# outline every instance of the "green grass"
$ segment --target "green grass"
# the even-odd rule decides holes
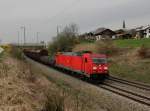
[[[4,58],[5,56],[3,55],[7,55],[3,52],[1,53],[0,54],[0,63]]]
[[[145,39],[147,38],[143,39],[133,39],[119,40],[114,40],[114,43],[119,47],[129,47],[133,48],[140,47],[143,45],[147,46],[145,47],[150,47],[150,39]]]

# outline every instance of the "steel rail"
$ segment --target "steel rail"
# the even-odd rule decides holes
[[[138,88],[145,90],[146,90],[150,91],[150,86],[148,85],[136,82],[126,80],[118,78],[111,76],[107,79],[110,80],[115,81],[121,83],[132,86]]]
[[[136,102],[140,103],[144,105],[150,106],[150,103],[148,103],[144,101],[138,99],[130,96],[126,94],[124,94],[118,91],[111,89],[107,87],[106,88],[107,84],[106,86],[104,85],[102,86],[98,86],[101,88],[109,91],[115,93],[113,94],[118,94],[119,95],[127,98],[135,101]],[[118,90],[119,89],[115,88],[116,89]],[[110,86],[109,85],[109,87],[110,87]]]
[[[104,83],[104,85],[106,85],[115,89],[117,89],[126,93],[128,93],[141,98],[146,99],[149,101],[150,101],[150,97],[147,97],[134,92],[123,89],[117,87],[109,84],[108,83]]]

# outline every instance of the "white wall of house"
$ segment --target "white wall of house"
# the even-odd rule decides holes
[[[0,47],[0,52],[1,54],[4,50],[4,49]]]
[[[116,39],[116,35],[114,35],[113,34],[112,39]]]
[[[150,38],[150,27],[146,29],[145,32],[146,36],[145,34],[145,38]]]
[[[96,36],[96,38],[97,42],[99,39],[100,41],[102,37],[103,36],[100,35]]]

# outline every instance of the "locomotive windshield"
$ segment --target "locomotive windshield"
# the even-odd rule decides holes
[[[107,63],[107,62],[106,58],[92,58],[93,62],[93,63],[98,64],[103,64]]]

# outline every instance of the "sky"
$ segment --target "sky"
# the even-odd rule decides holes
[[[32,43],[37,41],[36,37],[38,31],[39,32],[38,37],[39,35],[39,41],[43,40],[47,42],[51,40],[56,34],[57,25],[60,32],[67,25],[73,23],[77,24],[79,29],[79,33],[82,33],[92,31],[100,27],[104,27],[109,28],[114,30],[122,27],[123,20],[125,20],[127,28],[133,28],[138,26],[150,24],[150,0],[0,0],[0,41],[4,43],[18,43],[18,32],[19,34],[19,42],[23,42],[23,31],[21,27],[25,25],[26,31],[26,41]]]

